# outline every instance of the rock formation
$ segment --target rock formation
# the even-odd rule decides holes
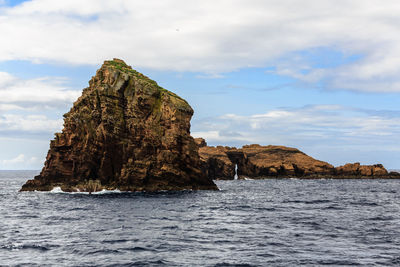
[[[222,147],[208,147],[207,146],[199,148],[199,152],[202,163],[202,170],[209,178],[214,180],[223,179],[233,179],[235,172],[235,165],[229,158],[226,152],[228,148]]]
[[[233,179],[235,172],[235,165],[238,165],[238,173],[239,179],[244,177],[255,178],[287,177],[310,178],[400,178],[400,174],[394,172],[388,173],[386,169],[380,164],[372,165],[348,164],[336,168],[330,164],[322,161],[317,160],[296,149],[282,146],[261,146],[256,144],[243,146],[242,148],[228,147],[219,146],[215,147],[208,146],[203,138],[196,138],[196,142],[199,146],[199,152],[202,163],[203,172],[207,174],[210,179]]]
[[[224,147],[220,146],[216,147],[203,146],[199,148],[200,157],[203,163],[202,166],[203,171],[212,179],[233,179],[235,166],[237,165],[239,178],[246,176],[251,178],[264,177],[279,177],[283,176],[290,177],[300,177],[314,175],[328,175],[334,173],[334,167],[326,162],[316,160],[295,148],[290,148],[282,146],[262,146],[253,144],[244,146],[239,149],[232,147]],[[196,139],[197,144],[203,141],[200,139]]]
[[[382,164],[368,165],[360,165],[360,163],[349,163],[342,166],[340,166],[336,168],[336,175],[339,176],[345,176],[343,177],[350,176],[359,176],[363,177],[376,176],[386,176],[390,173],[384,168]]]
[[[216,185],[201,170],[201,164],[196,143],[190,135],[190,120],[194,112],[187,102],[175,94],[162,88],[154,81],[126,65],[122,60],[115,59],[111,61],[106,61],[89,82],[89,87],[83,90],[82,96],[76,101],[70,111],[64,115],[64,127],[61,133],[57,133],[51,143],[44,167],[40,174],[22,186],[21,191],[41,190],[48,191],[59,185],[63,191],[98,191],[104,189],[119,189],[123,191],[148,191],[194,189],[217,189]]]

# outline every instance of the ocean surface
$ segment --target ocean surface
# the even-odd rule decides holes
[[[19,189],[24,182],[35,175],[38,171],[0,171],[0,266],[208,266],[312,266],[327,265],[400,266],[400,180],[304,180],[290,179],[217,181],[220,191],[198,191],[147,193],[122,193],[82,194],[25,192],[19,193]]]

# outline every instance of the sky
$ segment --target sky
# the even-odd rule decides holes
[[[155,80],[163,87],[176,93],[187,100],[195,111],[191,124],[192,136],[205,138],[209,145],[240,146],[247,144],[280,145],[298,148],[309,155],[337,166],[350,162],[366,164],[382,163],[387,169],[400,169],[400,12],[400,0],[354,0],[221,0],[217,1],[157,0],[138,1],[134,0],[36,0],[26,1],[0,0],[0,169],[42,169],[53,133],[61,131],[63,123],[62,115],[68,111],[105,59],[120,58],[137,70]]]

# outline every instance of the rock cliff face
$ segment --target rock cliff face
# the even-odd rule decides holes
[[[22,191],[40,190],[47,191],[59,185],[63,191],[98,191],[104,189],[119,189],[125,191],[148,191],[194,189],[217,189],[216,185],[201,171],[201,164],[196,143],[190,135],[190,120],[194,112],[188,103],[177,95],[158,86],[156,82],[137,72],[120,60],[115,59],[111,61],[106,61],[89,83],[89,87],[83,90],[82,96],[76,101],[70,111],[64,115],[64,127],[61,133],[57,133],[51,143],[44,167],[41,173],[22,187]]]
[[[239,149],[232,147],[221,147],[223,146],[211,147],[207,146],[205,140],[201,138],[197,138],[195,143],[199,144],[199,152],[202,163],[203,172],[207,174],[212,179],[233,179],[235,172],[235,165],[237,165],[239,179],[244,177],[255,178],[282,177],[315,178],[400,178],[400,174],[394,172],[388,173],[386,169],[380,164],[372,165],[348,164],[336,168],[330,164],[322,161],[317,160],[296,149],[282,146],[272,146],[246,145]]]
[[[239,149],[232,147],[224,147],[220,146],[216,147],[203,146],[199,147],[199,152],[202,162],[202,169],[211,179],[233,179],[235,172],[235,165],[237,165],[239,178],[248,177],[252,178],[263,177],[279,177],[283,176],[290,177],[300,177],[314,175],[328,175],[334,173],[334,167],[326,162],[316,160],[300,151],[298,149],[280,146],[272,146],[246,145]],[[206,142],[200,139],[196,139],[197,143]]]
[[[229,158],[227,154],[227,148],[223,147],[208,147],[207,146],[199,148],[199,152],[202,163],[202,170],[209,178],[214,180],[223,179],[233,179],[235,174],[235,165]]]

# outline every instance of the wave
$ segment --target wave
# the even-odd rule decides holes
[[[92,194],[99,195],[106,194],[123,193],[129,193],[126,191],[120,191],[119,189],[109,190],[104,189],[100,191],[94,192],[88,193],[90,192],[84,192],[80,191],[74,192],[66,192],[61,189],[61,187],[55,187],[48,193],[65,194]]]
[[[29,244],[10,244],[8,245],[1,245],[0,248],[1,249],[13,251],[18,250],[34,250],[43,251],[47,251],[51,249],[51,247],[59,247],[56,245],[47,245]]]

